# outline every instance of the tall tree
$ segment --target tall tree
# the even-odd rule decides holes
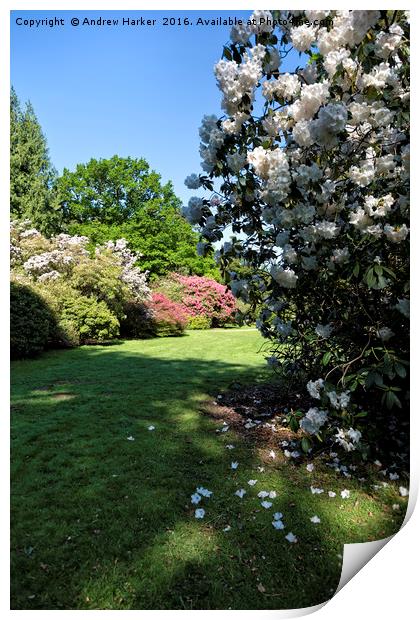
[[[125,237],[133,250],[142,253],[141,265],[150,271],[152,278],[174,271],[220,277],[220,273],[211,257],[204,258],[197,255],[196,247],[199,236],[181,214],[180,210],[181,202],[175,195],[171,182],[162,185],[160,175],[152,170],[144,159],[114,157],[110,159],[92,159],[86,164],[79,164],[74,172],[65,169],[57,184],[58,195],[62,210],[64,222],[70,233],[87,235],[94,244]]]
[[[48,234],[56,231],[58,227],[59,217],[58,205],[52,188],[56,173],[50,161],[46,139],[31,104],[27,103],[23,111],[15,91],[12,87],[10,99],[10,209],[13,217],[19,219],[30,219],[32,223],[44,233]]]

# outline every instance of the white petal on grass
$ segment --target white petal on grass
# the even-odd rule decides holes
[[[248,481],[248,485],[251,486],[253,486],[259,481],[255,479],[252,479]]]
[[[393,504],[392,507],[393,510],[398,510],[400,509],[400,505],[398,504]]]
[[[291,457],[295,459],[300,457],[300,452],[296,450],[291,453]]]
[[[272,449],[269,453],[269,456],[273,459],[277,458],[276,457],[276,455],[274,451]]]
[[[321,522],[320,518],[316,515],[314,515],[314,516],[310,518],[310,521],[315,524],[317,524]]]
[[[290,458],[291,456],[291,452],[288,450],[284,450],[284,456],[285,454],[286,458]]]
[[[228,448],[229,450],[234,449],[235,446],[231,444],[228,444],[225,446],[227,450]]]
[[[350,491],[346,489],[345,489],[340,493],[342,498],[345,499],[349,498],[350,496]]]
[[[205,514],[205,510],[201,508],[199,508],[195,510],[195,518],[200,519],[202,519],[203,518]]]
[[[258,466],[257,468],[260,473],[264,472],[265,470],[265,468],[261,466]]]
[[[336,493],[332,491],[328,491],[329,498],[330,496],[331,498],[336,497]]]
[[[227,432],[229,430],[229,426],[224,426],[220,429],[218,430],[221,432]]]
[[[283,514],[279,512],[277,512],[273,514],[273,519],[276,520],[281,520],[283,516]]]
[[[206,497],[210,497],[213,493],[213,492],[201,486],[196,488],[196,492],[200,494],[201,496]]]
[[[150,431],[151,431],[155,430],[155,426],[151,425],[148,427],[149,432]]]
[[[389,476],[390,480],[397,480],[399,479],[399,475],[396,473],[390,473]]]
[[[265,500],[261,502],[261,506],[266,509],[271,508],[272,506],[272,502],[270,502]]]
[[[258,493],[258,497],[260,498],[264,498],[269,496],[269,493],[265,491],[261,491]]]
[[[239,463],[237,462],[231,462],[231,469],[232,469],[236,470],[238,467]]]
[[[202,498],[200,494],[196,493],[195,493],[191,495],[191,503],[194,504],[198,504],[201,500]]]
[[[227,525],[223,530],[223,532],[227,532],[231,530],[231,526],[229,525]]]
[[[378,460],[375,460],[374,463],[377,467],[382,467],[382,463]]]
[[[400,495],[403,497],[405,497],[409,495],[409,491],[405,487],[401,486],[399,488]]]
[[[274,528],[274,529],[279,530],[283,530],[285,526],[284,527],[284,523],[280,520],[274,520],[273,522],[272,520],[272,524]]]
[[[246,494],[246,490],[242,488],[238,490],[235,493],[238,497],[242,499],[245,494]]]
[[[323,489],[311,486],[310,489],[312,494],[320,494],[324,492],[324,490]]]
[[[136,439],[132,436],[130,436],[126,438],[128,439],[126,440],[130,441],[134,441]]]
[[[288,542],[292,543],[296,543],[297,541],[297,537],[291,532],[289,532],[285,537]]]
[[[268,496],[269,496],[270,499],[275,499],[277,497],[277,493],[274,491],[270,491]]]
[[[314,469],[314,465],[311,463],[310,463],[306,465],[306,468],[308,472],[312,472]]]

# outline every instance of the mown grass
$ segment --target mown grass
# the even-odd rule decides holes
[[[92,347],[50,352],[35,360],[15,362],[12,367],[12,609],[272,609],[306,607],[331,597],[340,579],[342,544],[382,538],[398,530],[405,509],[399,514],[390,508],[398,499],[394,486],[372,493],[356,479],[345,480],[319,464],[314,472],[277,460],[264,464],[265,472],[258,472],[262,454],[233,432],[216,433],[215,421],[199,412],[203,403],[231,384],[267,381],[268,375],[263,357],[257,353],[262,341],[255,330],[214,330],[205,332],[190,332],[182,338],[127,342],[105,347]],[[204,520],[196,520],[190,496],[200,484],[213,491],[212,497],[201,502],[206,511]],[[262,509],[257,494],[261,489],[278,492],[271,510]],[[286,529],[278,532],[270,525],[273,512],[282,511]],[[310,484],[338,492],[337,498],[310,494]],[[290,544],[284,537],[289,530],[298,536],[298,544]],[[345,487],[351,491],[351,498],[343,501],[338,493]],[[242,500],[233,494],[241,486],[248,491]],[[316,513],[322,521],[316,526],[309,519]],[[236,472],[229,467],[232,460],[240,461]],[[259,480],[253,488],[246,483],[251,478]],[[224,448],[229,443],[236,445],[234,451]]]

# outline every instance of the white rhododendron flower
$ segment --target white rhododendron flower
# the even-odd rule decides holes
[[[320,410],[315,407],[309,409],[304,418],[301,419],[299,424],[301,429],[312,435],[317,434],[322,426],[324,425],[327,420],[328,416],[327,412]]]

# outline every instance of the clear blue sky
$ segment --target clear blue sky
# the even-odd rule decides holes
[[[65,166],[72,171],[77,163],[86,162],[91,158],[107,158],[116,154],[120,156],[144,157],[165,181],[172,180],[178,196],[186,203],[193,192],[184,186],[183,181],[188,174],[200,171],[198,127],[204,114],[221,115],[220,103],[221,97],[213,73],[214,63],[220,58],[223,46],[229,38],[230,28],[226,26],[162,26],[163,16],[187,18],[195,24],[196,18],[235,17],[247,19],[251,11],[85,11],[13,11],[11,15],[11,81],[21,101],[31,100],[48,142],[51,159],[60,174]],[[138,18],[157,19],[156,26],[71,26],[70,18],[109,19]],[[65,26],[31,28],[16,25],[16,19],[48,19],[64,18]],[[294,70],[299,59],[295,56],[284,63],[283,70]]]

